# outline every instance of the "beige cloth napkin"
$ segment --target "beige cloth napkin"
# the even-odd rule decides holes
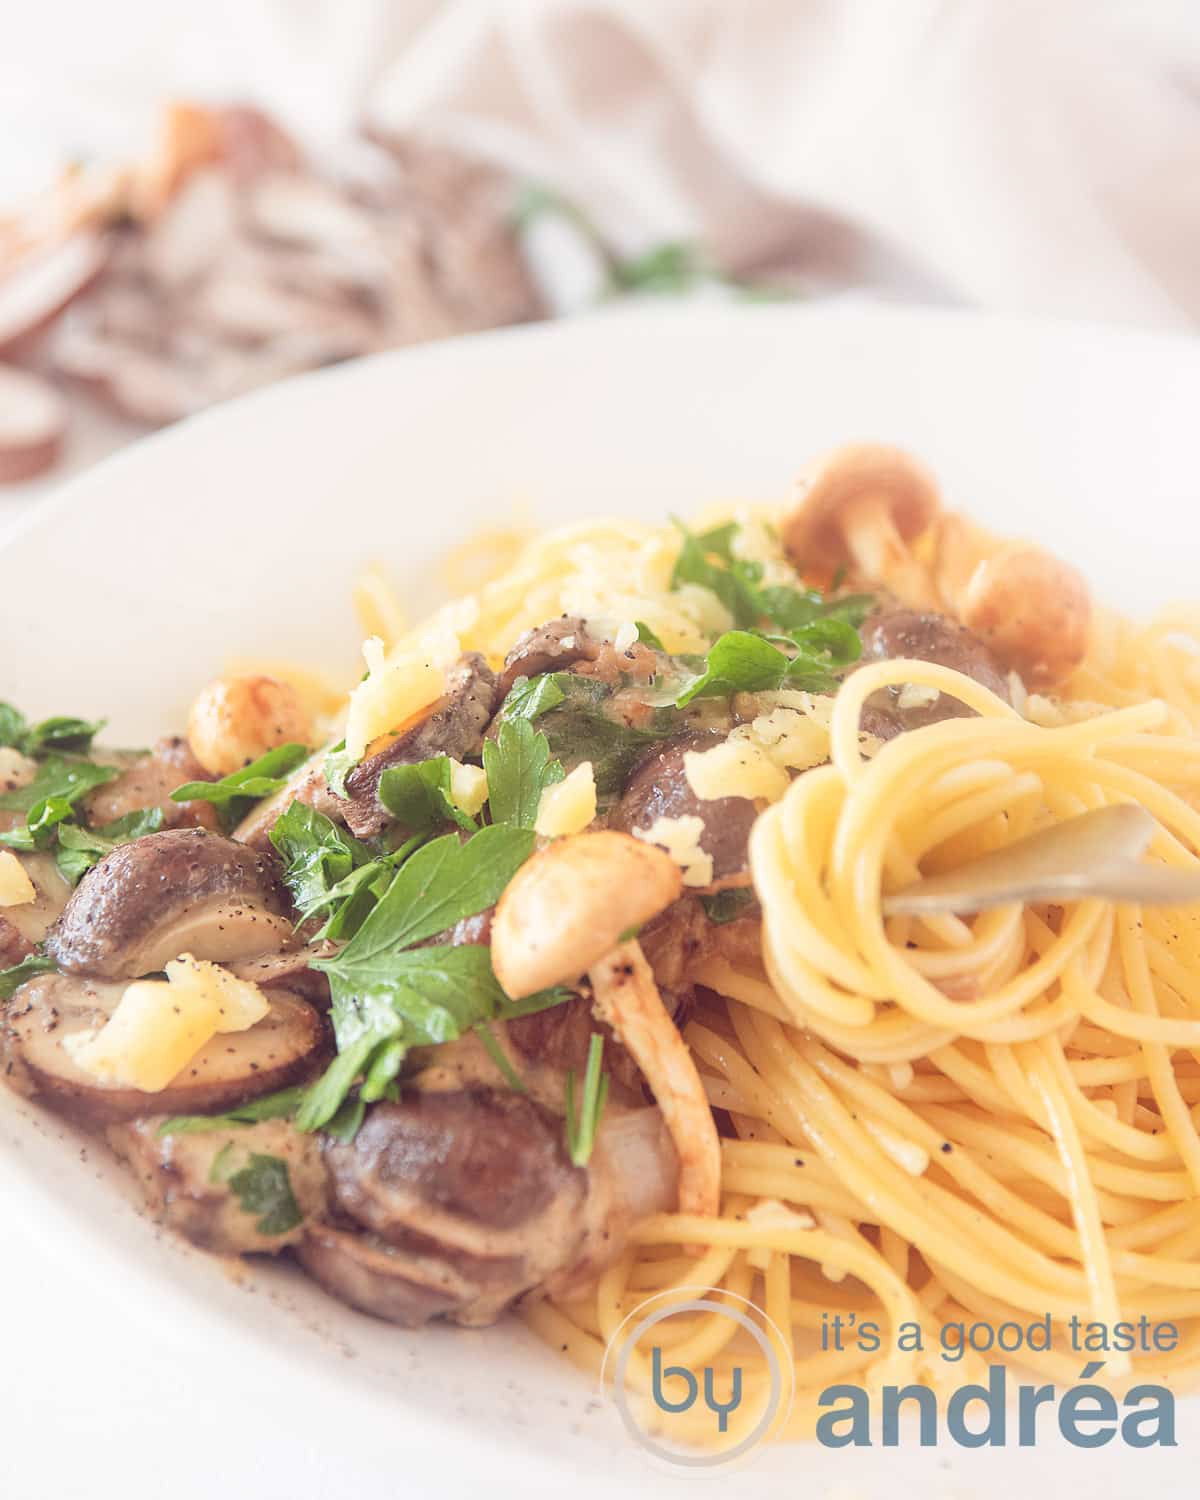
[[[483,152],[575,198],[615,242],[630,250],[678,235],[702,240],[731,270],[797,265],[816,283],[960,302],[1000,311],[1099,318],[1162,328],[1190,326],[1200,315],[1200,6],[1190,0],[459,0],[449,5],[382,75],[371,96],[372,115],[393,130],[420,129]]]

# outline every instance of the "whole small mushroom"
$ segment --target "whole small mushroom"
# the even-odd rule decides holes
[[[1017,672],[1028,689],[1043,692],[1064,683],[1082,663],[1087,653],[1091,616],[1090,594],[1085,580],[1076,569],[1041,548],[1018,541],[1002,546],[998,552],[977,565],[955,605],[962,624],[982,638],[1005,666]]]
[[[930,608],[934,591],[927,571],[910,550],[910,545],[928,529],[941,511],[940,491],[932,473],[904,450],[886,445],[861,443],[842,446],[830,452],[799,480],[793,504],[780,528],[785,552],[803,570],[833,574],[845,567],[870,584],[884,584],[901,602],[916,608]]]

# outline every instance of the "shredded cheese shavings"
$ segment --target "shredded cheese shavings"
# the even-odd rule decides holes
[[[712,884],[714,867],[712,855],[700,848],[699,842],[705,830],[704,820],[695,814],[676,817],[659,816],[649,828],[633,830],[635,837],[660,847],[682,868],[684,886],[703,887]]]
[[[452,801],[462,811],[472,817],[479,813],[488,797],[488,786],[486,772],[480,767],[463,764],[451,758],[450,765],[450,792]]]
[[[36,899],[36,888],[17,856],[9,850],[2,850],[0,854],[0,907],[13,907],[29,903]]]
[[[98,1081],[151,1093],[162,1091],[216,1034],[245,1031],[269,1014],[269,1002],[256,984],[238,979],[218,965],[185,954],[166,965],[167,980],[141,980],[128,985],[108,1022],[99,1030],[64,1038],[63,1045],[75,1064]]]
[[[597,797],[592,762],[584,761],[561,782],[545,788],[541,794],[535,824],[535,832],[544,837],[560,837],[584,831],[596,819]]]
[[[363,653],[369,675],[351,692],[345,730],[346,752],[360,760],[374,741],[403,727],[445,693],[447,670],[459,656],[458,638],[449,630],[436,633],[410,650],[398,651],[391,659],[386,655],[383,641],[376,635],[363,642]]]

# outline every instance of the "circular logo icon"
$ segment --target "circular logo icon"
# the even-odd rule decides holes
[[[794,1372],[778,1328],[759,1306],[730,1292],[710,1287],[678,1288],[650,1297],[627,1315],[607,1346],[601,1372],[602,1383],[611,1378],[611,1395],[624,1425],[634,1441],[658,1463],[695,1471],[724,1469],[752,1454],[791,1404]],[[734,1350],[718,1364],[687,1362],[671,1350],[679,1348],[680,1328],[670,1329],[671,1319],[693,1326],[698,1314],[736,1324],[729,1335]]]

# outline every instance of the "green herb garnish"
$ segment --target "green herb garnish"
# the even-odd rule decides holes
[[[36,954],[26,955],[17,965],[0,970],[0,1000],[8,1000],[20,985],[39,974],[53,972],[56,968],[54,961],[47,956]]]
[[[197,781],[186,783],[171,792],[171,800],[178,802],[195,801],[208,802],[216,808],[225,828],[233,827],[249,810],[255,802],[280,792],[286,784],[287,778],[310,756],[310,751],[302,745],[291,743],[274,748],[248,765],[215,782]]]
[[[105,720],[89,721],[75,717],[61,716],[49,718],[31,726],[17,709],[6,702],[0,702],[0,747],[10,747],[29,757],[41,758],[52,752],[69,752],[84,755],[90,748],[93,738],[105,724]]]
[[[96,788],[116,778],[120,773],[117,767],[98,765],[86,760],[67,758],[58,754],[50,754],[43,760],[34,779],[26,785],[0,795],[0,808],[28,813],[56,798],[72,807]]]
[[[162,807],[155,806],[133,811],[95,829],[86,829],[74,823],[62,822],[58,828],[58,843],[56,862],[60,872],[70,885],[75,885],[84,874],[115,848],[160,830],[163,823]]]
[[[292,802],[272,827],[269,838],[283,860],[283,879],[302,918],[307,918],[327,905],[340,883],[372,858],[366,846],[312,807],[298,800]]]
[[[756,904],[757,898],[753,890],[748,888],[734,888],[700,898],[708,919],[716,925],[723,925],[747,914]]]
[[[156,1133],[160,1137],[182,1134],[202,1133],[251,1125],[263,1121],[289,1117],[296,1111],[306,1091],[303,1086],[293,1086],[261,1097],[221,1114],[208,1116],[196,1115],[169,1118],[160,1125]]]
[[[452,765],[448,756],[441,755],[416,763],[390,767],[379,777],[378,800],[403,828],[415,831],[427,831],[452,822],[468,833],[477,830],[476,821],[459,808],[453,800],[451,786]]]
[[[607,1075],[600,1073],[604,1042],[601,1033],[593,1033],[590,1040],[581,1098],[577,1113],[575,1101],[575,1072],[571,1070],[567,1073],[565,1096],[565,1126],[567,1150],[572,1163],[578,1167],[586,1166],[594,1148],[597,1131],[607,1098],[609,1081]]]
[[[287,1164],[283,1159],[263,1153],[251,1153],[247,1165],[227,1178],[228,1185],[237,1197],[244,1212],[258,1216],[255,1229],[265,1237],[285,1234],[301,1223],[303,1215],[292,1191]]]
[[[482,757],[488,785],[488,803],[493,823],[506,823],[530,830],[535,824],[542,793],[548,787],[562,781],[564,774],[562,764],[551,757],[549,742],[545,734],[535,730],[526,717],[502,719],[495,740],[485,740]]]
[[[529,1091],[521,1076],[516,1071],[488,1022],[480,1022],[475,1025],[474,1029],[489,1057],[503,1077],[512,1091],[526,1095]]]
[[[698,697],[723,697],[739,692],[758,692],[788,687],[828,693],[837,691],[838,680],[835,674],[858,659],[862,645],[856,630],[844,621],[828,618],[806,624],[789,636],[777,635],[769,637],[757,631],[730,631],[719,637],[709,652],[703,671],[688,683],[675,702],[682,708]]]

